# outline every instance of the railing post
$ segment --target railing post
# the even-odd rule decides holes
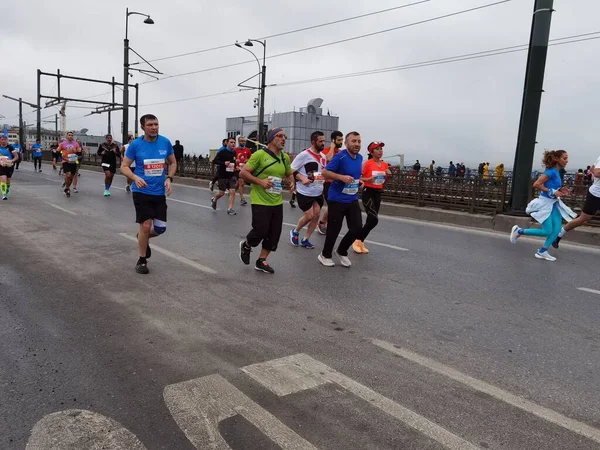
[[[502,188],[500,199],[500,203],[498,207],[497,208],[497,213],[501,213],[505,212],[506,208],[506,197],[507,185],[508,185],[507,181],[507,177],[502,177],[501,182],[501,190]]]
[[[417,206],[422,206],[423,185],[424,183],[424,173],[420,173],[416,176],[418,176],[417,197]]]
[[[471,201],[470,212],[471,214],[475,213],[476,206],[476,202],[478,193],[479,183],[481,178],[479,175],[473,178],[472,189],[472,196]]]
[[[194,163],[194,178],[198,178],[198,173],[199,161],[197,158]]]

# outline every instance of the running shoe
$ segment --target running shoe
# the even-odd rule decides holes
[[[73,188],[73,192],[76,193],[80,192],[78,191],[77,188]]]
[[[66,197],[70,197],[70,190],[67,188],[64,189],[64,194]]]
[[[318,259],[321,264],[327,267],[334,267],[335,265],[334,261],[330,258],[327,258],[322,255],[322,253],[318,255]]]
[[[131,192],[131,187],[130,185],[126,185],[126,192]]]
[[[42,173],[42,171],[43,170],[39,169],[39,173]]]
[[[366,247],[363,241],[361,241],[360,246],[361,244],[361,249],[363,254],[368,254],[369,252],[369,251]]]
[[[243,206],[247,205],[247,202],[245,198],[243,198],[242,200],[241,198],[240,204]]]
[[[214,191],[214,186],[215,182],[214,181],[210,181],[212,182],[209,182],[209,187],[210,191]]]
[[[212,196],[211,201],[211,206],[213,210],[216,210],[217,208],[217,203],[214,196],[213,198]]]
[[[227,212],[227,214],[231,216],[236,215],[236,214],[235,210],[231,209],[228,209]]]
[[[340,262],[343,266],[348,268],[351,267],[351,263],[350,259],[346,256],[341,255],[336,251],[334,251],[334,254],[339,258]]]
[[[512,227],[511,232],[509,237],[510,241],[512,244],[516,244],[518,238],[521,236],[518,231],[519,231],[520,227],[517,225],[516,225]]]
[[[290,230],[290,243],[296,247],[300,246],[299,245],[299,231],[298,233],[295,229],[291,229],[293,230]]]
[[[316,247],[306,238],[304,238],[300,241],[300,245],[305,248],[309,249],[313,249]]]
[[[109,190],[105,190],[103,194],[104,197],[108,197],[111,196],[110,192]]]
[[[66,186],[66,182],[63,182],[61,186],[62,187],[64,188]]]
[[[363,253],[361,244],[363,243],[359,240],[355,240],[352,246],[353,251],[358,254],[362,254]]]
[[[245,240],[241,240],[239,245],[240,247],[240,259],[244,264],[249,265],[250,263],[250,258],[251,248],[247,246]]]
[[[256,262],[255,268],[256,270],[261,271],[265,273],[274,274],[275,272],[273,268],[269,266],[269,265],[265,259],[259,258]]]
[[[536,258],[540,259],[544,259],[548,261],[556,261],[556,258],[550,255],[548,251],[541,252],[538,250],[535,255]]]
[[[2,200],[8,200],[8,197],[5,195],[3,195],[2,198]]]
[[[296,208],[295,202],[292,200],[290,200],[289,203],[291,207],[292,208]]]
[[[553,243],[552,244],[553,248],[558,249],[559,247],[559,243],[562,238],[563,237],[557,237]]]
[[[328,224],[319,222],[317,229],[318,233],[322,235],[326,235],[327,229],[327,225]]]
[[[148,274],[149,272],[147,265],[148,264],[140,259],[139,259],[136,265],[135,269],[137,273],[142,274]]]

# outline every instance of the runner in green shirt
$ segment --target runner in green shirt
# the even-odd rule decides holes
[[[251,247],[257,247],[262,241],[262,248],[254,269],[267,273],[274,273],[273,269],[267,262],[268,255],[277,248],[282,229],[283,215],[283,201],[282,192],[283,182],[286,177],[292,191],[294,188],[294,181],[289,156],[283,152],[287,136],[282,128],[273,128],[267,132],[267,148],[256,151],[240,172],[240,177],[251,184],[252,229],[244,240],[240,242],[240,258],[245,265],[250,264]]]

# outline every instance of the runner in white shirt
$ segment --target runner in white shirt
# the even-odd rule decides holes
[[[121,160],[123,160],[126,151],[129,146],[133,140],[134,139],[133,135],[128,135],[128,143],[122,146],[121,151]],[[127,178],[127,182],[126,189],[127,192],[131,192],[131,186],[133,182],[131,179]],[[130,166],[131,170],[135,169],[135,162],[134,160]]]
[[[593,183],[589,188],[585,202],[580,215],[575,219],[565,225],[561,230],[557,238],[551,245],[555,248],[559,248],[559,243],[565,233],[585,224],[600,210],[600,156],[590,170],[593,176]]]
[[[317,227],[323,202],[323,189],[324,179],[321,172],[327,163],[325,156],[321,154],[325,144],[325,135],[320,131],[316,131],[311,134],[311,148],[305,150],[296,156],[291,165],[296,183],[297,199],[298,205],[304,214],[299,220],[295,229],[290,230],[290,240],[293,246],[301,246],[308,249],[313,249],[314,245],[310,241],[310,237]],[[299,240],[299,234],[301,229],[308,224],[305,236],[302,240]]]

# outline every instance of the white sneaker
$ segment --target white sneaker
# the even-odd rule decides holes
[[[327,267],[334,267],[335,265],[335,264],[331,258],[326,258],[321,254],[319,254],[318,257],[319,262],[321,262],[321,264]]]
[[[351,267],[351,262],[347,256],[343,256],[341,255],[336,251],[334,251],[334,254],[340,259],[340,263],[345,267]]]
[[[514,225],[512,228],[510,235],[510,241],[512,244],[516,244],[517,240],[521,235],[518,233],[519,227],[518,225]]]
[[[535,257],[539,259],[544,259],[548,261],[556,261],[556,258],[550,255],[548,251],[541,253],[540,254],[539,249],[537,253],[536,251]]]

